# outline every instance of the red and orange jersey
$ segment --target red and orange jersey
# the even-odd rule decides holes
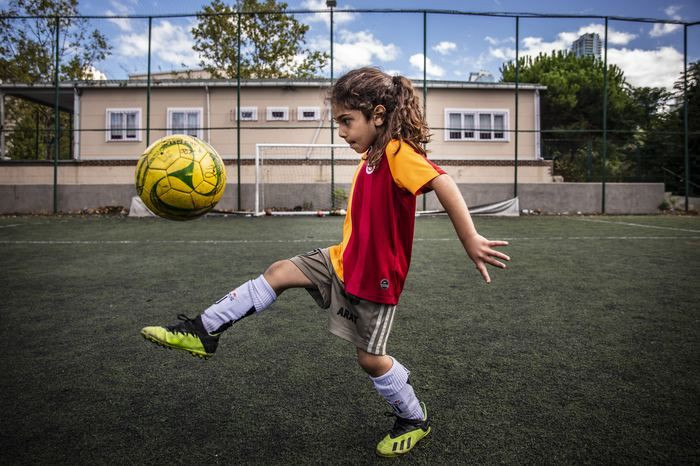
[[[408,144],[393,140],[387,146],[384,156],[373,170],[368,167],[365,160],[361,161],[353,178],[343,230],[343,239],[341,243],[330,248],[330,255],[335,272],[343,282],[347,292],[362,299],[388,304],[397,305],[410,265],[415,219],[416,196],[428,191],[425,185],[444,171],[417,152]]]

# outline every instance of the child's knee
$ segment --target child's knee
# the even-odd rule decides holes
[[[390,370],[393,363],[389,356],[375,355],[364,351],[358,348],[357,351],[357,357],[358,363],[364,371],[373,377],[378,377],[384,374]]]
[[[288,260],[280,260],[275,262],[268,267],[263,274],[268,281],[270,278],[277,277],[284,274],[286,269]]]

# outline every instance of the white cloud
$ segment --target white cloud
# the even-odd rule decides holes
[[[681,6],[677,5],[670,5],[663,11],[671,18],[680,20],[682,18],[676,14],[681,8]]]
[[[608,49],[608,61],[622,69],[628,82],[635,86],[664,87],[671,90],[675,81],[683,70],[683,55],[672,47],[662,47],[656,50],[626,49]]]
[[[681,25],[677,24],[659,23],[654,23],[653,27],[649,33],[650,37],[660,37],[674,32],[680,29]],[[671,5],[664,10],[665,14],[672,19],[680,21],[682,17],[676,13],[680,10],[681,6]]]
[[[333,18],[334,26],[344,24],[353,21],[358,15],[355,13],[351,13],[343,12],[342,10],[334,9],[333,12]],[[299,17],[300,21],[313,22],[323,22],[330,29],[330,13],[318,12],[309,16],[305,15]],[[301,9],[314,10],[325,10],[330,11],[326,6],[325,0],[304,0],[301,5]],[[352,5],[344,5],[342,9],[353,9]]]
[[[547,54],[559,50],[569,50],[574,41],[578,39],[581,35],[588,33],[597,33],[603,42],[605,34],[604,25],[598,24],[590,24],[580,28],[575,32],[563,32],[559,33],[554,41],[548,42],[539,37],[524,37],[523,42],[524,48],[523,55],[528,55],[535,56],[541,53]],[[626,45],[638,36],[634,34],[615,30],[609,27],[608,30],[608,45]]]
[[[165,62],[178,66],[183,65],[189,67],[198,65],[200,57],[193,49],[194,41],[190,32],[194,24],[176,25],[167,20],[164,20],[152,27],[152,54]],[[137,57],[146,56],[148,52],[148,37],[147,32],[143,34],[128,34],[117,37],[117,54],[129,57]]]
[[[437,65],[433,64],[429,58],[426,58],[425,61],[427,70],[426,72],[427,76],[439,78],[443,77],[445,73],[444,69]],[[419,71],[423,73],[424,60],[424,56],[422,53],[418,53],[411,56],[409,60],[410,64]]]
[[[494,46],[497,45],[510,42],[515,42],[515,38],[513,37],[509,37],[501,39],[490,37],[492,36],[486,36],[484,40],[488,42],[489,44]]]
[[[654,23],[653,27],[649,34],[652,37],[660,37],[672,33],[681,28],[681,25],[677,24],[661,23]]]
[[[661,47],[654,50],[632,49],[624,47],[638,36],[633,34],[608,28],[608,63],[617,65],[623,72],[628,82],[635,86],[664,87],[670,89],[682,71],[683,65],[683,59],[682,54],[672,47]],[[525,37],[522,42],[521,56],[536,56],[540,53],[548,54],[554,51],[563,50],[570,50],[571,45],[580,35],[591,32],[600,34],[601,41],[604,37],[604,25],[590,24],[580,28],[575,32],[567,31],[559,33],[554,41],[546,41],[540,37]],[[489,47],[489,57],[503,61],[515,59],[515,50],[507,47]],[[486,41],[495,46],[502,42],[487,36]],[[666,13],[673,14],[678,10],[669,8]],[[616,48],[609,45],[624,46]]]
[[[515,59],[515,49],[510,48],[506,47],[497,48],[489,47],[489,55],[494,58],[504,61],[513,60]]]
[[[447,55],[453,51],[456,50],[457,46],[454,42],[446,41],[441,41],[441,42],[434,46],[432,49],[442,55]]]
[[[372,64],[377,61],[384,62],[389,62],[394,60],[400,55],[400,48],[393,43],[385,44],[378,39],[369,31],[357,31],[339,30],[338,39],[334,44],[334,71],[338,72]],[[329,41],[327,37],[317,36],[309,41],[310,48],[315,50],[330,51],[330,46]]]
[[[131,14],[135,11],[131,7],[125,4],[115,0],[110,0],[110,4],[114,10],[110,9],[105,12],[105,15],[110,16],[126,16]],[[133,31],[130,18],[111,18],[107,20],[116,25],[121,31],[128,32]]]

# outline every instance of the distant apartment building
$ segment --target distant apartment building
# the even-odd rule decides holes
[[[601,58],[602,42],[600,36],[596,33],[587,33],[582,35],[572,44],[571,51],[573,53],[577,56],[592,56],[599,59]]]

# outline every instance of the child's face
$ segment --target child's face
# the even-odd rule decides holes
[[[358,153],[364,153],[371,147],[378,135],[378,127],[383,124],[383,106],[378,113],[375,107],[375,113],[371,119],[367,119],[361,111],[357,110],[351,110],[341,106],[333,105],[332,110],[334,119],[338,125],[338,134],[342,138]]]

